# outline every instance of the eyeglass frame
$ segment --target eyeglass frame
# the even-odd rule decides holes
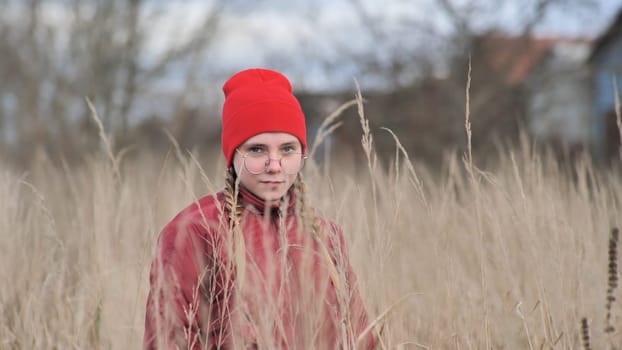
[[[283,169],[282,160],[285,156],[281,156],[279,159],[272,158],[268,155],[262,172],[254,173],[249,170],[246,164],[246,160],[250,153],[248,152],[243,152],[238,148],[234,149],[242,156],[243,160],[243,166],[250,174],[257,175],[267,172],[269,166],[271,165],[272,161],[278,161],[279,166]],[[301,156],[301,162],[299,168],[295,173],[291,174],[284,172],[289,175],[293,175],[299,172],[303,169],[305,164],[305,160],[309,159],[308,155],[304,153],[300,152],[292,152],[288,154],[297,154]]]

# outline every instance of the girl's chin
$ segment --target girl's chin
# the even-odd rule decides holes
[[[281,199],[285,194],[282,194],[272,192],[268,193],[260,194],[259,197],[266,201],[270,202],[271,201],[277,201]]]
[[[265,201],[277,201],[281,199],[286,193],[286,191],[285,191],[274,189],[270,190],[258,191],[261,192],[256,194]]]

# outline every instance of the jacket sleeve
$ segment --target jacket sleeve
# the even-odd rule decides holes
[[[193,222],[181,223],[174,221],[163,229],[158,240],[156,255],[151,265],[150,276],[150,291],[147,300],[144,339],[144,349],[198,349],[211,348],[216,344],[215,329],[219,328],[216,321],[210,317],[213,312],[214,296],[219,294],[218,285],[211,282],[216,274],[208,237],[206,228]]]
[[[330,226],[330,233],[333,237],[329,238],[331,249],[337,264],[337,267],[344,272],[346,285],[345,291],[348,301],[349,308],[348,312],[350,325],[349,330],[353,336],[355,342],[361,334],[369,325],[369,317],[358,288],[356,276],[351,266],[347,247],[346,246],[341,227],[331,221]],[[357,349],[373,349],[375,346],[375,340],[371,331],[358,343]]]

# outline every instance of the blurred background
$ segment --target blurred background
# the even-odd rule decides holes
[[[370,121],[378,153],[390,156],[396,151],[393,137],[378,128],[386,126],[395,132],[413,159],[434,167],[442,166],[444,153],[463,149],[466,144],[464,125],[469,58],[472,68],[469,101],[475,155],[483,157],[517,141],[522,130],[534,143],[551,146],[561,159],[570,159],[588,153],[596,163],[604,165],[619,161],[620,130],[616,122],[614,78],[622,85],[622,5],[616,0],[263,0],[251,1],[232,0],[178,1],[144,0],[0,0],[0,156],[24,168],[42,156],[74,163],[100,148],[98,128],[84,99],[90,98],[116,151],[131,147],[130,155],[142,152],[164,152],[171,147],[168,131],[183,148],[209,152],[220,152],[221,84],[235,71],[257,65],[283,71],[291,80],[308,119],[310,139],[323,119],[355,96],[358,82],[365,102],[365,115]],[[361,131],[355,106],[342,114],[343,124],[325,144],[332,152],[346,155],[359,148]]]
[[[363,298],[372,317],[377,319],[387,348],[476,349],[603,349],[622,344],[616,269],[622,186],[619,125],[614,78],[622,86],[622,3],[618,0],[92,0],[0,0],[0,282],[0,310],[0,349],[131,349],[141,347],[149,273],[159,231],[174,215],[205,192],[215,192],[224,184],[224,163],[220,145],[222,84],[234,72],[257,65],[278,70],[289,76],[308,120],[309,145],[326,117],[354,98],[359,85],[373,139],[363,131],[356,103],[352,103],[331,125],[340,127],[324,141],[305,171],[312,206],[342,227]],[[464,125],[467,105],[470,112],[474,166],[462,159],[468,143]],[[392,129],[413,162],[397,159],[395,139],[381,127]],[[100,119],[94,118],[87,102],[91,101]],[[361,135],[373,146],[363,149]]]

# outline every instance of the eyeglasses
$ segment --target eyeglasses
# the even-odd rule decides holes
[[[235,150],[242,156],[245,169],[251,174],[256,175],[267,172],[269,166],[273,160],[278,162],[283,172],[289,175],[297,174],[303,167],[307,156],[297,152],[286,153],[282,154],[280,158],[276,159],[271,158],[266,152],[250,153],[245,153],[237,149]]]

